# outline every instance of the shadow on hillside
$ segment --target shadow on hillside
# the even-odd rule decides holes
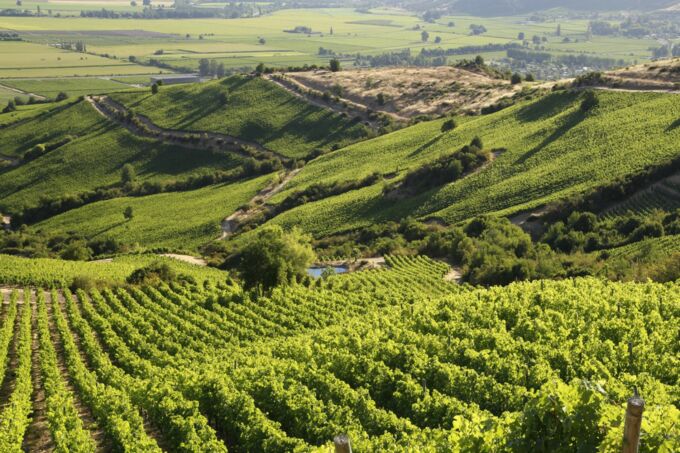
[[[409,157],[413,157],[418,155],[441,140],[444,135],[445,134],[439,134],[420,146],[410,154],[409,153]]]
[[[90,238],[94,238],[122,225],[128,222],[126,221],[128,220],[123,220],[121,221],[113,224],[97,232],[90,236]],[[122,211],[121,213],[121,217],[123,215]]]
[[[679,118],[671,124],[666,130],[666,132],[669,132],[674,130],[678,128],[680,128],[680,118]]]
[[[574,101],[576,95],[566,92],[561,93],[554,93],[524,107],[517,112],[517,117],[520,122],[532,122],[547,119],[557,115],[570,107]]]
[[[566,117],[558,128],[556,129],[538,145],[521,156],[515,163],[521,164],[524,163],[544,148],[559,139],[570,130],[583,121],[587,117],[579,110],[575,110]]]

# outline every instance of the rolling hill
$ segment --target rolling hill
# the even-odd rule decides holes
[[[146,116],[159,126],[172,129],[219,132],[253,141],[287,157],[301,159],[316,149],[330,150],[365,138],[369,131],[358,122],[327,110],[311,105],[268,81],[255,77],[233,76],[222,80],[189,86],[163,87],[158,95],[152,96],[149,91],[111,94],[111,98],[140,114]]]

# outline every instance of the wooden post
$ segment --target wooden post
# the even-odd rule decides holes
[[[642,418],[642,414],[644,410],[644,400],[638,395],[636,391],[634,396],[629,399],[628,401],[625,419],[623,444],[622,453],[637,453],[639,448],[640,434]]]
[[[335,436],[334,440],[335,448],[335,453],[352,453],[350,438],[345,434]]]

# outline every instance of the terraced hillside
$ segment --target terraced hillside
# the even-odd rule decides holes
[[[357,121],[310,104],[296,97],[274,84],[260,78],[234,76],[218,81],[189,86],[163,87],[158,95],[152,96],[148,89],[143,92],[116,93],[110,98],[149,118],[159,126],[171,129],[218,132],[254,141],[285,156],[293,158],[303,158],[316,149],[329,150],[365,138],[368,133],[367,129]]]
[[[436,217],[448,222],[456,222],[477,215],[491,213],[505,215],[538,208],[554,201],[590,191],[655,166],[665,165],[678,158],[680,104],[675,94],[598,92],[599,106],[585,113],[581,108],[583,93],[562,92],[515,106],[491,115],[469,118],[452,131],[441,132],[443,120],[420,124],[379,138],[353,145],[315,160],[306,166],[291,182],[287,188],[270,201],[275,203],[320,181],[326,184],[361,179],[377,171],[393,182],[410,170],[459,149],[477,135],[488,149],[506,149],[488,165],[479,171],[455,182],[412,197],[392,200],[384,198],[382,183],[303,205],[274,218],[272,222],[288,226],[297,224],[314,233],[320,235],[411,215],[427,218]],[[383,158],[389,154],[389,162]]]
[[[505,288],[466,289],[442,280],[447,267],[424,258],[390,257],[388,269],[332,277],[309,288],[298,285],[274,291],[271,296],[250,300],[235,285],[164,285],[153,287],[106,288],[89,292],[33,289],[4,291],[0,343],[4,376],[2,420],[0,443],[5,450],[59,448],[71,451],[327,451],[334,436],[347,433],[356,451],[397,450],[471,451],[492,444],[497,451],[527,451],[541,444],[546,450],[599,448],[603,451],[620,451],[625,400],[635,387],[646,400],[641,451],[673,451],[679,444],[677,313],[680,289],[677,285],[605,283],[594,279],[516,284]],[[562,407],[559,418],[553,413],[555,401]]]
[[[195,150],[136,136],[102,117],[86,101],[78,101],[34,118],[14,124],[2,130],[3,141],[0,147],[0,154],[17,159],[21,158],[15,166],[0,173],[0,210],[16,211],[37,205],[42,198],[51,199],[109,188],[121,182],[122,167],[129,164],[135,169],[137,183],[156,183],[189,178],[219,170],[226,171],[235,169],[244,162],[241,157],[232,153],[214,153],[209,150]],[[36,151],[34,156],[26,158],[26,153]]]
[[[596,93],[599,105],[588,111],[582,109],[584,94],[580,92],[559,92],[485,116],[461,118],[455,130],[441,132],[445,119],[423,123],[334,151],[311,161],[266,203],[273,206],[283,204],[288,198],[316,186],[361,181],[375,173],[382,176],[371,182],[282,211],[268,222],[289,226],[297,225],[318,237],[337,232],[413,215],[422,218],[437,218],[450,224],[482,214],[510,215],[539,208],[553,202],[589,192],[657,166],[667,165],[678,157],[677,143],[680,138],[680,128],[676,127],[680,111],[676,95],[651,93],[601,92]],[[488,150],[496,150],[493,160],[478,170],[452,183],[410,196],[393,197],[384,195],[383,186],[400,180],[410,171],[460,149],[478,136]],[[89,205],[48,220],[39,227],[65,231],[72,230],[85,219],[98,217],[97,227],[112,226],[120,213],[122,200]],[[186,242],[195,246],[198,236],[175,236],[169,241],[156,236],[118,229],[124,239],[151,240],[150,245]],[[171,196],[177,206],[188,206],[196,202],[196,194],[185,192]],[[194,218],[209,231],[208,225],[214,218],[202,217],[203,209],[197,209]],[[158,225],[162,219],[144,220],[147,225]],[[142,210],[147,201],[141,199],[134,202]],[[89,234],[97,231],[95,227],[86,227]],[[220,212],[225,217],[232,213]]]

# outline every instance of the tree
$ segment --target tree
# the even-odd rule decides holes
[[[264,63],[259,63],[256,67],[255,71],[256,73],[256,74],[260,75],[265,72],[265,67]]]
[[[222,78],[225,76],[226,72],[225,68],[224,63],[219,63],[216,70],[216,75],[218,78]]]
[[[377,94],[376,98],[376,102],[380,105],[382,106],[385,105],[386,101],[384,93],[381,92]]]
[[[132,220],[134,217],[133,207],[129,206],[127,207],[126,207],[123,213],[125,220],[128,221]]]
[[[339,60],[334,58],[335,59],[331,59],[329,63],[329,67],[332,72],[337,72],[341,69],[341,65]]]
[[[520,32],[518,35],[517,39],[521,41],[524,41],[526,38],[526,34],[524,32]]]
[[[456,128],[457,125],[454,119],[449,119],[442,124],[441,128],[441,132],[447,132],[452,130]]]
[[[476,135],[471,142],[471,146],[475,147],[479,149],[483,149],[484,146],[483,143],[482,139]]]
[[[122,167],[121,174],[121,182],[124,184],[130,184],[134,182],[136,178],[136,173],[134,167],[130,164],[126,164]]]
[[[436,37],[434,42],[437,44],[441,43],[442,42],[442,38],[439,36]]]
[[[531,73],[527,73],[525,77],[525,81],[529,82],[533,82],[535,81],[535,77]]]
[[[261,38],[263,37],[259,38],[259,44],[264,45],[266,44],[266,42],[265,38]]]
[[[520,74],[516,73],[513,73],[511,77],[511,83],[514,85],[520,84],[522,82],[522,78]]]
[[[202,76],[206,76],[210,74],[210,63],[208,59],[203,58],[199,60],[199,74]]]
[[[240,269],[245,287],[249,289],[257,288],[267,291],[277,286],[288,284],[296,280],[301,280],[306,276],[307,269],[316,257],[311,246],[311,237],[302,233],[299,229],[294,228],[289,232],[284,231],[279,225],[263,227],[258,234],[244,249],[241,256]]]
[[[485,61],[483,57],[481,55],[477,55],[475,59],[475,65],[478,66],[483,66],[485,65]]]
[[[560,37],[562,33],[561,32],[561,24],[558,24],[557,27],[556,32],[556,36]]]
[[[152,94],[157,94],[159,90],[158,85],[159,84],[156,83],[152,84],[151,89]]]
[[[425,30],[423,30],[421,34],[421,39],[423,42],[427,42],[428,41],[430,36],[428,32]]]
[[[9,100],[6,107],[3,109],[2,113],[7,113],[12,112],[16,110],[16,106],[14,101],[13,100]]]
[[[584,93],[583,99],[580,106],[581,111],[585,113],[591,110],[599,105],[599,101],[594,91],[589,90]]]
[[[59,92],[55,99],[56,102],[59,102],[64,100],[68,98],[68,94],[66,92],[60,91],[62,92]]]
[[[541,41],[541,37],[537,35],[534,35],[532,39],[533,44],[538,45],[540,45]]]
[[[60,255],[62,259],[66,260],[79,261],[89,261],[92,257],[92,250],[86,246],[83,242],[72,242],[62,251]]]

